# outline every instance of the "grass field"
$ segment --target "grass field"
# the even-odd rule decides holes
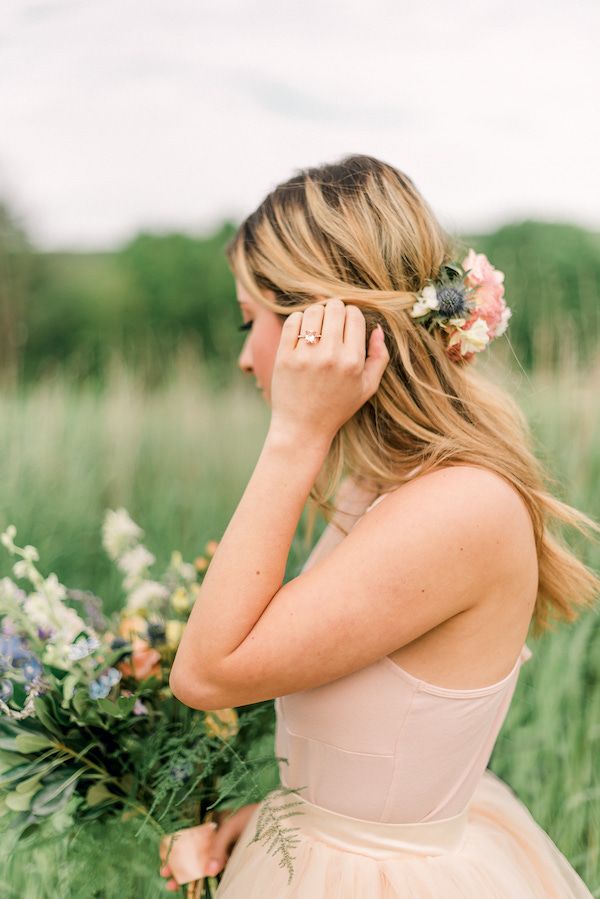
[[[181,361],[166,386],[147,392],[122,365],[116,367],[105,385],[77,384],[59,376],[23,390],[5,391],[0,397],[1,528],[12,522],[18,527],[18,540],[38,546],[43,571],[54,570],[65,585],[91,590],[102,596],[109,610],[120,605],[119,578],[101,549],[100,532],[104,509],[125,506],[146,532],[145,544],[158,557],[158,570],[176,547],[190,560],[202,552],[207,540],[220,538],[252,471],[268,425],[268,412],[253,385],[242,383],[224,393],[211,393],[199,367],[188,358]],[[490,766],[513,788],[595,893],[600,898],[600,628],[596,609],[574,624],[529,644],[535,656],[524,666],[509,715],[496,745]],[[515,366],[502,378],[525,409],[545,462],[556,479],[558,496],[598,519],[600,515],[600,362],[582,372],[569,357],[559,371],[525,373]],[[79,833],[72,843],[61,842],[2,859],[0,897],[128,899],[167,895],[157,874],[156,847],[152,835],[137,845],[132,830],[107,827]],[[571,541],[587,564],[600,568],[600,551],[575,533]],[[290,573],[307,555],[296,537],[289,560]],[[10,573],[10,557],[0,554],[0,577]]]

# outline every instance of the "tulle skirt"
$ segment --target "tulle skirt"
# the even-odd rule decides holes
[[[254,841],[259,812],[267,798],[256,808],[231,853],[215,896],[219,899],[395,899],[594,899],[589,888],[509,786],[487,768],[468,807],[458,816],[430,822],[394,824],[367,821],[333,812],[304,800],[299,794],[270,793],[273,808],[291,807],[280,824],[293,830],[292,839],[296,839],[287,862],[276,844]]]

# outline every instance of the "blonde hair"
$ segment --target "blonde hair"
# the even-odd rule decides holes
[[[319,477],[310,494],[307,543],[311,538],[318,509],[329,522],[336,509],[330,501],[344,473],[384,493],[410,480],[416,466],[419,476],[447,464],[472,464],[495,471],[513,485],[525,502],[533,523],[539,568],[538,594],[532,619],[534,637],[553,627],[550,616],[571,621],[578,617],[578,607],[590,606],[600,591],[600,578],[582,563],[551,528],[555,520],[576,528],[590,540],[589,528],[600,533],[600,526],[593,519],[552,495],[548,485],[556,483],[536,457],[529,425],[520,407],[505,390],[489,381],[463,360],[452,361],[446,353],[446,335],[439,328],[430,332],[412,319],[407,311],[429,279],[436,279],[443,263],[459,258],[460,243],[445,232],[410,178],[390,165],[368,155],[350,155],[333,164],[299,170],[291,179],[275,187],[252,214],[244,220],[225,250],[233,274],[254,299],[284,318],[293,310],[304,310],[319,297],[336,296],[359,307],[365,316],[368,337],[377,323],[382,325],[390,358],[377,391],[337,433]],[[275,301],[264,294],[273,290]]]

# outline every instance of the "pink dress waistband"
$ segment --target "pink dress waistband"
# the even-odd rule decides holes
[[[300,801],[285,816],[285,826],[298,829],[301,833],[340,850],[364,854],[377,859],[397,858],[401,855],[414,856],[439,855],[458,851],[463,844],[468,822],[469,805],[456,816],[427,822],[405,823],[379,822],[356,818],[315,805],[295,792],[271,800],[274,806],[279,807]]]

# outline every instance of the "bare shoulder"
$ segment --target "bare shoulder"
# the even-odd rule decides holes
[[[486,467],[460,463],[439,468],[417,477],[388,494],[369,514],[389,515],[399,521],[418,514],[440,524],[445,519],[450,527],[460,527],[464,535],[466,544],[478,549],[477,556],[484,565],[489,565],[491,556],[486,559],[486,551],[492,554],[502,570],[506,561],[515,562],[515,553],[519,552],[524,560],[527,555],[530,561],[535,550],[532,521],[525,501],[516,487],[504,476]]]

